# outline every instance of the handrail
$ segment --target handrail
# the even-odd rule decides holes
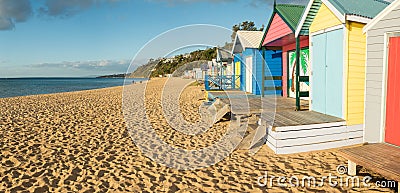
[[[220,76],[216,75],[206,75],[205,78],[205,88],[207,91],[212,90],[236,90],[240,89],[240,75],[224,75]]]

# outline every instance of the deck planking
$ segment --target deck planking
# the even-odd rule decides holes
[[[231,105],[231,112],[234,114],[261,114],[263,111],[263,120],[267,122],[267,124],[273,127],[282,127],[306,125],[310,125],[328,123],[341,122],[345,121],[343,119],[309,110],[309,101],[305,100],[301,100],[301,107],[302,111],[295,111],[296,107],[296,101],[292,98],[288,98],[272,96],[267,96],[263,97],[251,94],[241,91],[228,91],[224,92],[218,91],[210,91],[209,93],[214,97],[220,98],[221,102]],[[232,96],[229,99],[228,96]]]
[[[393,180],[400,181],[400,167],[399,163],[400,157],[400,147],[396,147],[391,145],[382,143],[376,144],[370,144],[362,146],[349,148],[340,150],[339,154],[351,161],[383,176]]]

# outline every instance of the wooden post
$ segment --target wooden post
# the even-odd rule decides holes
[[[296,74],[295,78],[296,88],[296,111],[300,111],[301,110],[300,107],[300,64],[300,36],[298,37],[296,37]]]
[[[265,89],[265,67],[266,63],[265,58],[265,51],[266,51],[265,47],[262,47],[262,84],[260,85],[262,85],[261,89],[262,88],[261,90],[262,94],[261,92],[262,97],[264,97]]]
[[[353,161],[348,160],[348,175],[355,176],[356,174],[356,165],[357,167],[356,163],[352,162]]]

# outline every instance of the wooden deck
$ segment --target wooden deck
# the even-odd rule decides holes
[[[208,98],[212,99],[219,98],[223,102],[227,104],[234,104],[236,105],[231,105],[231,109],[232,113],[237,114],[245,114],[249,112],[255,114],[259,114],[263,111],[294,111],[296,108],[296,103],[294,98],[288,98],[272,96],[260,97],[262,96],[247,93],[243,91],[208,91]],[[308,112],[309,106],[309,102],[306,100],[301,100],[301,109]]]
[[[400,157],[400,147],[396,147],[388,144],[378,143],[380,144],[370,144],[362,146],[349,148],[340,150],[340,154],[344,157],[350,161],[354,163],[353,165],[349,164],[349,172],[352,166],[355,170],[355,164],[360,165],[372,171],[382,175],[387,178],[391,180],[400,181],[400,163],[399,165]],[[355,171],[350,175],[355,175]]]
[[[234,114],[261,114],[261,112],[276,112],[274,113],[265,113],[265,120],[275,120],[269,123],[272,127],[276,128],[292,126],[307,125],[321,124],[325,123],[340,122],[344,122],[344,120],[339,118],[308,110],[309,108],[309,102],[306,100],[301,100],[302,111],[295,111],[296,108],[295,103],[295,99],[291,98],[277,97],[263,97],[247,93],[242,91],[233,91],[221,92],[219,91],[215,92],[212,91],[208,94],[215,98],[219,98],[223,103],[227,104],[231,104],[231,112]]]
[[[229,104],[231,113],[237,115],[255,114],[261,117],[260,123],[266,127],[265,130],[267,140],[266,144],[277,154],[286,154],[320,150],[348,146],[362,143],[363,131],[362,125],[351,126],[347,126],[346,121],[340,118],[308,110],[310,104],[305,100],[301,100],[301,105],[302,111],[295,111],[295,99],[273,96],[267,96],[263,97],[254,95],[239,91],[216,92],[210,91],[209,96],[219,98],[222,103]]]
[[[338,123],[338,122],[342,123],[346,122],[343,119],[323,114],[313,111],[277,111],[275,115],[275,118],[273,124],[271,125],[275,131],[280,131],[289,130],[289,128],[291,128],[295,126],[308,125],[322,124],[331,123]],[[271,120],[272,117],[267,117],[268,120]],[[270,114],[265,114],[268,115]]]
[[[260,98],[261,96],[256,95],[248,93],[243,91],[237,90],[233,90],[231,91],[208,91],[209,98],[212,99],[218,98],[221,99],[226,99],[230,97],[231,98]]]

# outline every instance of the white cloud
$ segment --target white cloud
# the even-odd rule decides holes
[[[42,63],[29,65],[29,67],[38,68],[55,68],[72,69],[90,71],[97,71],[101,72],[105,71],[109,72],[113,71],[114,72],[125,72],[128,68],[130,64],[130,60],[100,60],[98,61],[78,61],[70,62],[72,61],[67,61],[56,63]]]

